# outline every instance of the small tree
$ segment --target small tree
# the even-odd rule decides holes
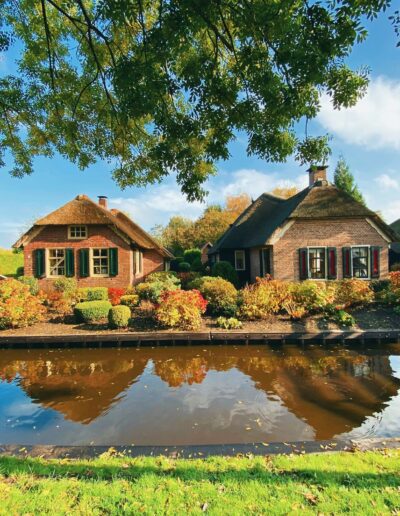
[[[349,168],[349,167],[342,155],[339,159],[335,169],[334,176],[334,183],[336,187],[352,196],[355,200],[365,205],[365,201],[355,181],[354,177]]]

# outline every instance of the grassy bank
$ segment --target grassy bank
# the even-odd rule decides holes
[[[15,276],[19,267],[23,267],[24,263],[23,253],[17,253],[19,254],[14,253],[10,250],[2,249],[0,247],[0,274],[7,276]]]
[[[345,512],[355,514],[400,514],[400,451],[389,452],[343,453],[324,455],[306,455],[247,458],[229,458],[217,457],[204,460],[176,460],[165,458],[143,458],[135,459],[106,457],[80,461],[4,458],[0,458],[0,514],[137,514],[187,514],[207,512],[211,514],[291,514],[336,514]]]

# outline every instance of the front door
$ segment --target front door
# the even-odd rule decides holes
[[[269,275],[272,273],[271,266],[271,248],[264,248],[260,250],[260,269],[261,277],[266,277],[264,276]]]

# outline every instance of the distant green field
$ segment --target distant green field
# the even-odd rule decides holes
[[[15,276],[18,268],[23,267],[24,263],[23,254],[21,253],[16,254],[9,250],[4,249],[0,249],[0,274],[7,276]]]

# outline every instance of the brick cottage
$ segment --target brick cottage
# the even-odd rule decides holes
[[[12,247],[24,250],[24,275],[37,277],[42,290],[51,290],[53,280],[60,277],[75,277],[80,287],[99,286],[125,288],[142,280],[147,275],[153,272],[167,270],[172,256],[170,252],[161,246],[147,233],[122,212],[114,209],[108,210],[106,197],[101,196],[97,204],[85,195],[78,195],[75,199],[36,222]]]
[[[208,252],[211,262],[222,260],[230,262],[237,270],[241,283],[254,282],[257,276],[271,275],[276,279],[286,280],[359,278],[366,279],[387,278],[389,270],[388,254],[390,243],[396,240],[396,233],[377,214],[328,182],[326,175],[326,167],[313,167],[309,172],[310,186],[288,199],[282,199],[266,193],[262,195],[251,204]]]

